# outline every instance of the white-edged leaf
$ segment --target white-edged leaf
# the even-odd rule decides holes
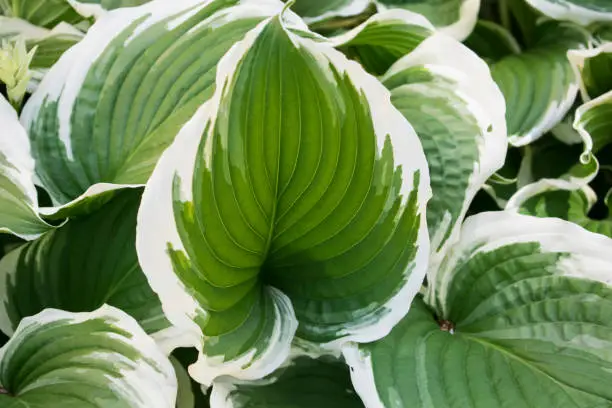
[[[509,142],[515,146],[522,146],[537,140],[561,121],[572,107],[578,91],[578,82],[566,54],[569,49],[578,49],[584,47],[589,41],[589,33],[580,27],[570,23],[547,21],[537,27],[535,44],[521,53],[507,56],[491,64],[493,77],[505,95],[507,107],[507,119]]]
[[[138,220],[137,247],[140,262],[171,323],[203,339],[195,345],[202,351],[200,361],[189,368],[192,376],[205,384],[223,373],[243,379],[261,378],[275,370],[286,358],[297,327],[297,337],[333,348],[347,341],[366,341],[383,336],[405,314],[423,279],[429,250],[424,210],[430,194],[428,169],[418,137],[400,112],[392,107],[389,93],[381,83],[320,38],[307,33],[305,25],[294,22],[293,13],[287,12],[258,25],[220,61],[215,96],[198,110],[160,160],[146,188]]]
[[[17,114],[6,99],[0,94],[0,122],[3,128],[0,134],[0,209],[0,233],[9,233],[14,234],[24,239],[33,239],[52,228],[49,224],[42,220],[38,214],[37,195],[33,180],[34,174],[34,161],[30,154],[30,146],[27,134],[19,122]]]
[[[585,140],[592,140],[592,151],[596,154],[604,147],[612,142],[612,89],[610,91],[582,105],[577,109],[575,117],[574,127]]]
[[[82,16],[87,18],[92,17],[97,19],[101,17],[110,10],[113,10],[119,8],[140,6],[152,0],[64,0],[68,3]]]
[[[596,22],[612,21],[612,3],[607,0],[526,0],[530,5],[549,17],[559,20],[564,20],[571,21],[583,25],[587,25]]]
[[[51,29],[61,23],[74,24],[79,22],[83,19],[71,6],[67,0],[4,0],[0,2],[0,13],[6,17],[17,18],[24,20],[35,26]]]
[[[403,9],[393,9],[379,12],[354,29],[330,39],[334,46],[341,50],[350,58],[359,62],[369,72],[376,75],[382,75],[399,59],[415,49],[423,40],[431,35],[435,29],[427,19],[421,15]]]
[[[461,41],[468,37],[476,24],[480,8],[481,0],[375,0],[380,9],[401,8],[409,10],[423,15],[436,26],[438,30]]]
[[[291,9],[309,23],[312,23],[338,17],[349,17],[358,15],[366,10],[370,4],[372,0],[296,0]]]
[[[141,193],[138,189],[121,192],[92,215],[74,217],[57,229],[32,242],[28,243],[9,253],[0,260],[0,329],[10,336],[22,319],[48,308],[53,308],[78,312],[89,312],[107,304],[119,308],[134,317],[148,334],[167,329],[170,323],[165,319],[158,296],[151,290],[139,265],[135,247],[136,219]]]
[[[524,187],[517,192],[508,202],[507,210],[540,217],[557,217],[577,224],[592,232],[599,233],[612,238],[612,216],[608,215],[605,219],[593,219],[589,217],[589,213],[597,201],[597,194],[587,185],[582,185],[555,179],[545,179]],[[609,193],[604,200],[608,212],[612,207],[611,194]]]
[[[595,48],[584,50],[572,50],[568,51],[568,57],[574,69],[575,74],[579,79],[581,95],[585,102],[598,97],[609,91],[612,91],[612,75],[609,74],[612,72],[612,43],[607,42]]]
[[[594,234],[570,222],[552,218],[538,218],[505,212],[481,213],[466,220],[459,243],[452,248],[434,280],[430,280],[425,298],[417,296],[407,317],[383,340],[345,349],[345,356],[352,368],[353,383],[369,408],[422,406],[440,408],[459,406],[471,408],[510,407],[608,407],[612,402],[612,391],[609,386],[612,374],[612,240],[599,234]]]
[[[311,408],[315,407],[326,408],[364,408],[364,404],[356,394],[352,387],[348,366],[343,362],[331,357],[323,357],[315,359],[304,356],[295,358],[271,375],[261,380],[249,382],[234,382],[229,379],[222,379],[214,382],[211,397],[211,407],[216,408]]]
[[[477,192],[492,175],[503,166],[506,155],[507,146],[504,97],[493,80],[489,69],[485,62],[460,42],[443,34],[438,34],[424,40],[415,50],[397,62],[380,81],[391,91],[392,104],[405,116],[415,129],[423,145],[429,166],[433,196],[428,205],[427,218],[434,258],[443,253],[446,246],[453,241],[472,200]]]
[[[118,9],[106,14],[93,25],[83,40],[64,54],[49,72],[25,107],[21,119],[29,133],[38,177],[56,204],[65,204],[99,183],[122,185],[141,185],[146,182],[160,155],[171,142],[179,129],[213,93],[216,64],[229,48],[260,21],[283,6],[278,0],[180,0],[174,1],[156,0],[139,7]]]
[[[174,370],[169,360],[161,353],[152,339],[146,335],[133,319],[118,309],[106,305],[91,313],[71,313],[59,310],[49,309],[23,320],[10,340],[0,351],[0,386],[4,392],[0,394],[0,406],[10,408],[26,407],[37,408],[82,408],[86,406],[95,406],[113,408],[173,408],[176,400],[177,386]]]

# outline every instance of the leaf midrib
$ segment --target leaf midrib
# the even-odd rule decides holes
[[[570,394],[567,389],[582,393],[586,393],[585,391],[570,385],[552,376],[527,360],[494,343],[478,337],[472,336],[468,333],[458,333],[466,339],[476,342],[483,346],[494,350],[518,362],[537,374],[542,375],[560,387],[577,408],[581,408]],[[604,400],[607,398],[597,394],[592,394]]]

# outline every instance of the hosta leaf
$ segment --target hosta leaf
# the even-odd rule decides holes
[[[606,43],[594,49],[582,50],[569,50],[568,57],[572,63],[576,74],[581,79],[580,83],[581,87],[581,93],[583,100],[587,101],[593,98],[597,98],[607,92],[612,90],[612,75],[609,74],[612,72],[612,43]]]
[[[612,238],[612,216],[602,220],[589,218],[589,213],[598,199],[595,193],[589,186],[580,186],[563,180],[545,179],[524,187],[516,193],[508,203],[508,210],[541,217],[555,217],[573,222],[593,232],[602,234]],[[612,197],[609,193],[604,200],[608,211],[612,210]]]
[[[596,154],[605,146],[612,142],[612,89],[609,92],[581,106],[577,109],[574,124],[574,128],[585,138],[592,138],[593,150]]]
[[[474,51],[482,58],[489,63],[494,63],[509,55],[517,54],[521,54],[521,48],[516,40],[508,30],[501,26],[493,22],[485,20],[479,20],[470,36],[465,40],[464,44]]]
[[[603,21],[612,21],[612,3],[607,0],[526,0],[530,5],[546,15],[555,19],[572,21],[584,25],[588,25],[594,22]]]
[[[491,68],[493,77],[506,97],[509,142],[516,146],[526,145],[541,137],[563,119],[572,106],[578,92],[578,84],[566,55],[568,50],[581,48],[588,40],[589,36],[586,31],[577,26],[567,23],[549,21],[538,26],[536,34],[537,41],[534,46],[517,55],[510,55],[492,64]]]
[[[356,28],[346,33],[330,39],[334,45],[352,59],[357,60],[369,72],[376,75],[382,75],[399,59],[413,50],[426,38],[433,33],[434,27],[421,15],[404,10],[394,9],[378,13]]]
[[[436,35],[425,40],[415,50],[396,63],[382,79],[383,84],[391,91],[391,101],[414,127],[423,145],[429,166],[433,196],[428,205],[427,218],[433,252],[440,252],[460,225],[475,194],[492,175],[504,165],[507,147],[504,98],[491,76],[488,66],[470,50],[459,42],[444,35]]]
[[[106,303],[119,308],[133,316],[148,333],[154,333],[168,327],[168,323],[164,317],[158,297],[150,288],[138,262],[135,246],[136,217],[140,201],[141,190],[126,190],[92,215],[72,219],[60,228],[11,252],[0,261],[0,311],[0,329],[10,335],[23,318],[33,315],[47,308],[55,308],[75,312],[92,311]]]
[[[306,408],[318,407],[325,408],[329,407],[340,408],[363,408],[364,405],[353,389],[348,368],[345,363],[331,358],[313,359],[303,356],[294,359],[287,365],[265,379],[253,382],[234,383],[229,380],[220,380],[215,382],[211,397],[211,402],[215,408]]]
[[[2,0],[0,3],[0,13],[7,17],[19,18],[27,21],[33,25],[50,29],[63,22],[70,24],[74,24],[84,19],[72,7],[67,0]]]
[[[418,296],[407,316],[385,339],[347,350],[346,355],[353,370],[353,382],[368,407],[402,407],[423,406],[439,408],[450,407],[609,407],[612,403],[612,391],[609,386],[612,374],[612,239],[591,233],[572,223],[552,218],[544,219],[503,212],[482,213],[467,220],[461,235],[462,239],[452,250],[429,287],[425,300]]]
[[[199,362],[190,368],[191,375],[205,384],[221,373],[245,379],[260,378],[276,369],[285,359],[298,322],[299,338],[333,347],[350,340],[361,341],[381,337],[404,315],[423,278],[428,244],[423,211],[430,193],[427,166],[418,138],[407,122],[391,104],[388,92],[378,81],[323,40],[305,32],[305,26],[286,22],[291,12],[265,21],[221,61],[215,96],[197,112],[160,160],[147,186],[139,215],[137,245],[140,262],[172,323],[205,340],[195,344],[202,352]]]
[[[238,0],[190,0],[175,2],[158,0],[140,7],[117,10],[100,19],[81,42],[69,50],[49,72],[24,109],[22,120],[29,132],[37,165],[37,175],[56,203],[63,204],[78,196],[97,183],[132,185],[145,183],[161,153],[172,141],[178,130],[204,101],[213,94],[216,64],[232,45],[267,15],[281,7],[283,3],[272,1],[246,1],[240,5]]]
[[[30,147],[27,134],[20,124],[16,113],[4,97],[0,94],[0,122],[3,128],[0,134],[0,209],[0,233],[11,233],[26,239],[34,239],[52,227],[41,219],[38,214],[37,195],[33,180],[34,170],[34,162],[30,155]]]
[[[347,17],[357,15],[366,10],[372,0],[296,0],[291,9],[296,13],[303,17],[307,22],[314,22],[324,20],[335,17]]]
[[[173,408],[175,403],[177,388],[175,375],[171,363],[159,350],[152,339],[146,335],[133,319],[118,309],[106,305],[91,313],[73,313],[52,309],[48,309],[35,316],[24,319],[11,339],[0,351],[0,386],[6,393],[0,396],[0,406],[7,408],[29,407],[34,408],[82,408],[86,406],[112,408]]]
[[[481,0],[376,0],[376,4],[382,9],[393,8],[403,8],[423,15],[441,31],[459,40],[463,40],[469,36],[477,21]]]

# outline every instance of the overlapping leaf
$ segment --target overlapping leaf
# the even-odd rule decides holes
[[[612,21],[612,4],[607,0],[526,0],[526,2],[541,12],[550,17],[559,20],[564,20],[573,21],[579,24],[588,25],[594,22],[603,21]]]
[[[33,180],[34,170],[34,162],[30,155],[30,147],[28,137],[18,120],[17,114],[4,97],[0,95],[0,118],[3,128],[0,134],[0,209],[0,232],[15,234],[25,239],[33,239],[51,228],[38,214],[37,195]]]
[[[178,130],[213,93],[216,64],[232,45],[266,16],[282,7],[282,3],[274,1],[190,0],[171,2],[157,0],[140,7],[117,10],[104,16],[89,31],[84,40],[68,51],[50,71],[24,109],[22,120],[28,130],[40,180],[56,203],[63,204],[74,199],[96,184],[132,185],[145,183],[161,153],[172,141]]]
[[[134,317],[147,333],[155,333],[168,327],[168,323],[164,317],[159,300],[150,288],[138,262],[135,246],[136,220],[141,191],[137,190],[123,192],[92,215],[74,218],[58,229],[7,254],[0,262],[0,329],[10,335],[23,318],[37,313],[47,308],[55,308],[75,312],[85,312],[95,310],[105,303],[117,307]]]
[[[612,378],[612,272],[612,241],[606,237],[591,233],[572,223],[551,218],[545,219],[502,212],[481,214],[467,220],[462,233],[462,239],[452,250],[428,288],[426,298],[416,298],[407,317],[383,340],[347,350],[346,355],[353,369],[353,382],[368,407],[410,407],[415,405],[439,408],[456,406],[469,407],[525,406],[546,407],[606,407],[612,403],[612,391],[608,385]]]
[[[296,0],[294,5],[291,6],[292,10],[304,18],[305,21],[312,22],[320,21],[336,17],[348,17],[357,15],[366,10],[372,0]]]
[[[557,217],[577,224],[590,231],[602,234],[612,238],[612,216],[602,219],[591,219],[589,214],[598,199],[595,193],[589,186],[580,186],[560,180],[542,180],[525,187],[517,192],[508,204],[508,210],[541,217]],[[611,194],[607,195],[604,200],[609,213],[612,214],[612,205]]]
[[[53,309],[48,309],[35,316],[24,319],[11,339],[0,351],[0,406],[7,408],[29,407],[62,408],[82,408],[86,406],[117,408],[173,408],[176,400],[177,386],[173,367],[167,358],[160,352],[151,338],[147,336],[133,319],[121,311],[109,306],[104,306],[95,312],[75,314]]]
[[[433,33],[434,27],[421,15],[404,10],[394,9],[378,13],[356,28],[344,34],[331,38],[333,44],[350,58],[356,60],[369,72],[376,75],[382,75],[399,59],[415,49],[422,41]]]
[[[607,92],[612,90],[612,77],[609,72],[612,72],[612,43],[607,42],[594,49],[582,50],[569,50],[568,57],[573,65],[576,75],[580,78],[581,92],[583,100],[587,101],[593,98],[597,98]]]
[[[382,79],[382,83],[390,89],[392,102],[413,125],[424,147],[430,171],[433,196],[428,205],[427,219],[434,253],[443,252],[443,248],[460,225],[474,196],[488,178],[503,166],[507,148],[504,98],[494,81],[486,64],[471,51],[456,40],[444,35],[437,35],[427,39],[414,51],[397,62]]]
[[[26,21],[36,26],[51,29],[63,22],[70,24],[74,24],[83,20],[83,17],[76,12],[67,0],[2,0],[0,3],[0,14],[9,17],[18,18]]]
[[[472,31],[477,21],[481,0],[375,0],[380,9],[397,8],[406,9],[423,15],[437,27],[441,31],[459,40],[464,40]]]
[[[574,123],[574,127],[583,137],[592,139],[593,146],[593,150],[596,154],[604,147],[612,142],[612,89],[598,98],[592,100],[581,106],[577,109]]]
[[[570,23],[547,21],[537,27],[534,45],[517,55],[513,49],[505,46],[513,53],[491,63],[492,75],[504,94],[507,107],[507,121],[509,141],[512,145],[521,146],[528,144],[541,137],[563,119],[572,106],[578,91],[578,83],[566,54],[569,49],[580,49],[586,45],[590,37],[587,31]],[[495,47],[496,39],[501,35],[502,27],[497,27],[498,35],[491,36],[491,47]],[[468,44],[473,43],[478,39],[468,39]],[[483,34],[477,33],[481,41]],[[486,29],[491,32],[491,26]],[[482,44],[477,47],[483,49]]]
[[[236,383],[228,379],[215,382],[211,397],[211,404],[216,408],[230,407],[235,408],[307,408],[318,407],[325,408],[329,407],[340,408],[363,408],[364,405],[353,389],[348,368],[345,363],[331,358],[324,358],[314,359],[304,356],[294,359],[288,364],[270,376],[258,381],[246,383]]]
[[[405,313],[423,278],[428,249],[424,210],[429,193],[429,177],[423,151],[415,133],[400,113],[392,107],[389,94],[379,82],[324,41],[305,33],[306,27],[285,21],[293,15],[289,12],[261,24],[221,60],[215,94],[182,130],[173,145],[164,153],[147,186],[139,215],[137,245],[140,262],[154,290],[159,294],[167,317],[176,325],[203,339],[195,344],[201,351],[200,361],[190,368],[190,374],[203,383],[222,373],[245,379],[260,378],[276,369],[286,358],[298,321],[297,335],[302,339],[331,347],[349,340],[363,341],[382,337]]]

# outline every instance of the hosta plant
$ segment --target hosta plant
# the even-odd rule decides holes
[[[0,332],[0,408],[35,407],[165,408],[448,407],[612,407],[612,222],[609,214],[612,180],[612,7],[605,0],[173,0],[0,0]]]

